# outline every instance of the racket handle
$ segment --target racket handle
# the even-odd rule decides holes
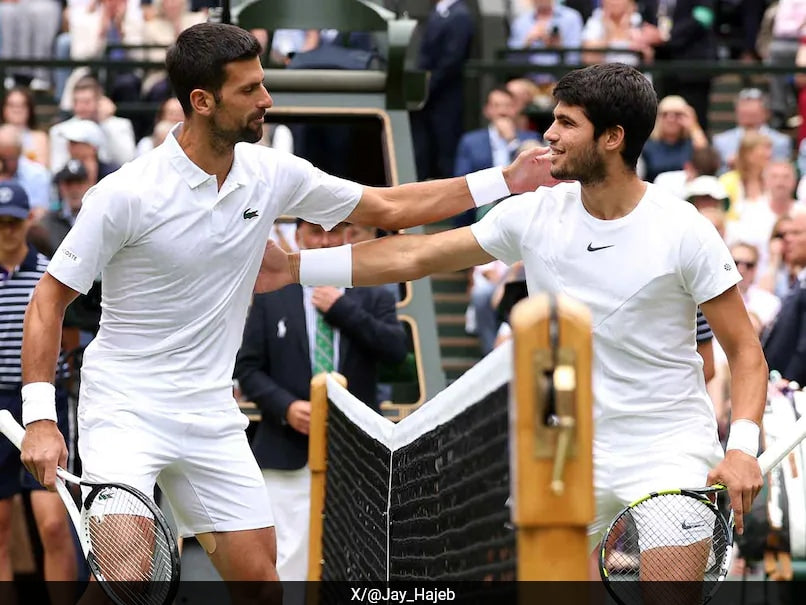
[[[16,421],[8,410],[0,410],[0,431],[19,449],[21,449],[21,444],[26,430],[18,423]]]
[[[806,415],[803,415],[795,424],[784,436],[777,440],[759,456],[758,461],[763,475],[766,474],[773,468],[796,447],[806,438]]]

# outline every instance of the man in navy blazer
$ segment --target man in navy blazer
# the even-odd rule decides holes
[[[347,390],[376,411],[377,363],[382,362],[401,363],[408,351],[406,334],[397,317],[394,296],[385,287],[362,287],[343,290],[336,288],[304,288],[299,285],[290,285],[275,292],[256,295],[246,323],[242,346],[236,358],[235,374],[244,395],[258,406],[262,415],[252,442],[252,447],[269,489],[277,534],[277,570],[281,581],[306,580],[310,484],[308,462],[309,396],[314,362],[313,353],[317,314],[321,313],[325,321],[333,328],[334,362],[336,370],[347,378]],[[328,232],[317,225],[298,220],[296,237],[299,248],[318,248],[344,244],[344,224]]]
[[[806,385],[806,268],[798,276],[798,281],[783,301],[778,316],[762,338],[764,353],[770,370],[778,370],[785,379],[797,381],[800,385]],[[784,229],[785,235],[785,251],[787,262],[800,267],[806,267],[806,209],[796,208],[791,221]]]
[[[518,129],[516,125],[517,103],[511,92],[506,87],[495,87],[488,94],[483,111],[483,115],[489,123],[487,127],[470,131],[464,134],[458,143],[453,176],[463,176],[472,172],[496,166],[507,166],[517,154],[518,150],[525,141],[541,141],[540,136],[534,131]],[[458,216],[454,222],[458,227],[474,223],[476,210],[472,209]]]

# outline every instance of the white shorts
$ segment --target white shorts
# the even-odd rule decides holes
[[[610,456],[606,454],[594,454],[594,486],[596,513],[594,521],[588,528],[589,544],[592,550],[597,546],[612,519],[626,506],[649,493],[669,489],[702,487],[706,485],[707,475],[711,468],[711,464],[707,456],[697,456],[689,454],[653,452],[647,456]]]
[[[244,430],[249,420],[237,409],[191,413],[158,414],[151,410],[126,409],[120,405],[95,405],[85,409],[78,407],[79,451],[83,466],[82,480],[98,483],[113,482],[125,483],[151,496],[156,482],[168,500],[176,519],[180,535],[187,536],[203,533],[247,530],[274,526],[271,505],[262,475],[251,450]]]

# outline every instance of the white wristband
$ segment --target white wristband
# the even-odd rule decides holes
[[[498,167],[494,167],[467,174],[465,178],[475,205],[477,207],[492,203],[511,195],[511,193],[504,178],[502,169]]]
[[[301,285],[318,286],[352,287],[352,246],[348,245],[329,248],[300,250],[299,279]]]
[[[759,426],[751,420],[747,419],[739,419],[731,423],[726,450],[738,449],[749,455],[756,457],[758,455],[760,430]]]
[[[39,420],[48,420],[57,421],[55,398],[55,389],[54,385],[46,382],[37,382],[24,385],[21,390],[22,400],[22,422],[24,426]]]

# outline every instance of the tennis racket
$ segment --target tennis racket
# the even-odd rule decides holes
[[[703,488],[666,490],[651,493],[630,504],[613,519],[604,536],[599,555],[600,575],[610,595],[621,605],[633,605],[641,603],[661,603],[665,605],[702,605],[711,599],[729,570],[733,543],[733,512],[727,520],[713,501],[718,493],[727,491],[725,487],[719,484]],[[766,474],[806,437],[806,416],[802,416],[789,431],[764,451],[758,459],[762,474]]]
[[[172,602],[178,589],[180,572],[180,561],[176,541],[161,511],[151,499],[138,490],[123,484],[98,484],[86,482],[61,468],[57,468],[56,489],[64,504],[77,533],[87,562],[100,587],[115,605],[166,605]],[[0,410],[0,431],[20,450],[25,431],[8,410]],[[89,488],[80,514],[65,482]]]

